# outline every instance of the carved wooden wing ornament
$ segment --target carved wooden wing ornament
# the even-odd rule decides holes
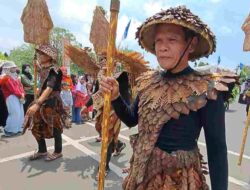
[[[242,26],[243,27],[241,27],[245,34],[245,36],[243,48],[244,51],[250,51],[250,13],[244,22]]]
[[[108,42],[109,23],[107,19],[105,18],[105,14],[103,9],[100,7],[98,5],[94,11],[94,14],[92,23],[91,28],[89,40],[93,45],[95,51],[98,55],[105,51],[106,51]]]
[[[115,56],[115,60],[123,64],[125,69],[128,73],[135,74],[137,75],[146,71],[149,70],[148,65],[149,62],[145,61],[142,55],[138,52],[134,51],[130,52],[126,52],[117,50]]]
[[[38,45],[43,44],[48,44],[49,42],[49,34],[51,30],[53,27],[53,23],[49,13],[47,5],[45,0],[28,0],[28,2],[22,13],[21,20],[23,24],[24,34],[24,40],[25,42]]]
[[[82,49],[77,47],[75,47],[69,44],[66,44],[65,47],[65,53],[71,60],[73,62],[79,66],[79,67],[83,68],[86,73],[90,74],[97,75],[100,69],[99,68],[96,64],[96,62],[89,54],[91,49],[86,47],[87,48]]]

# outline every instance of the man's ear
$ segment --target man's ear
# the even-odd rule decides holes
[[[198,37],[196,36],[192,38],[192,41],[189,47],[189,53],[193,53],[195,50],[197,46],[198,42]]]

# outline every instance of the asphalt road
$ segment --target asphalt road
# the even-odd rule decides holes
[[[97,184],[95,180],[98,164],[100,148],[100,143],[94,142],[97,135],[94,126],[94,122],[87,122],[82,125],[75,125],[70,129],[63,132],[63,157],[50,163],[43,160],[33,161],[29,161],[27,157],[33,153],[37,147],[36,142],[29,131],[25,135],[11,138],[6,138],[0,137],[0,190],[29,190],[33,189],[40,190],[92,190],[97,189]],[[250,131],[246,144],[242,166],[237,165],[239,152],[246,115],[244,106],[236,103],[230,106],[230,110],[226,112],[227,143],[228,147],[229,173],[229,190],[250,190]],[[106,178],[105,190],[121,190],[122,179],[125,175],[122,172],[122,168],[128,166],[128,161],[132,153],[129,143],[129,135],[136,133],[136,128],[130,130],[124,126],[120,134],[120,139],[125,142],[127,146],[119,157],[112,157],[110,166],[112,170]],[[206,147],[203,135],[202,133],[199,142],[199,146],[203,154],[206,155]],[[46,140],[50,152],[53,152],[53,140]]]

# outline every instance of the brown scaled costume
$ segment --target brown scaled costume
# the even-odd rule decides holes
[[[123,189],[128,190],[202,190],[206,190],[208,187],[205,181],[202,158],[197,147],[187,150],[165,151],[156,146],[157,141],[165,126],[172,120],[178,121],[182,117],[187,118],[193,112],[197,112],[207,105],[210,100],[217,100],[221,91],[229,91],[227,84],[235,82],[235,75],[232,73],[224,72],[214,73],[210,71],[206,72],[201,72],[193,71],[185,74],[172,76],[173,74],[166,73],[167,75],[159,71],[149,71],[141,75],[137,81],[137,93],[138,91],[137,102],[132,106],[138,108],[138,112],[133,112],[129,114],[122,113],[127,109],[132,109],[123,105],[121,97],[113,101],[112,104],[118,116],[126,123],[125,118],[129,116],[129,120],[134,119],[132,126],[138,123],[138,128],[139,134],[134,149],[134,154],[129,173],[123,184]],[[198,40],[198,45],[194,52],[189,57],[192,61],[211,54],[215,51],[216,42],[215,37],[208,27],[200,20],[198,16],[192,14],[188,8],[182,6],[162,11],[147,19],[138,29],[137,36],[140,45],[149,52],[155,54],[154,45],[154,34],[156,24],[164,23],[175,24],[191,30],[197,34]],[[181,141],[177,137],[175,141]],[[223,100],[220,95],[220,102]],[[134,116],[138,113],[138,118]],[[171,128],[178,127],[178,125]]]
[[[140,98],[138,115],[139,114],[138,128],[139,132],[139,137],[135,146],[131,169],[129,174],[125,180],[123,186],[127,190],[137,190],[176,189],[208,189],[203,173],[207,172],[202,170],[202,165],[203,161],[198,149],[187,151],[178,150],[170,154],[162,150],[155,146],[163,125],[171,119],[178,119],[181,113],[187,115],[192,111],[197,111],[206,105],[208,99],[216,100],[218,91],[225,91],[229,89],[224,84],[234,81],[234,75],[230,73],[226,74],[223,78],[218,78],[214,75],[203,74],[199,72],[172,79],[168,79],[161,77],[159,71],[153,71],[143,74],[138,80],[138,93]]]

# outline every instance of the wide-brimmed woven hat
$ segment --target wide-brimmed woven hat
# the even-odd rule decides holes
[[[36,47],[36,50],[40,51],[44,53],[50,57],[55,61],[57,60],[57,56],[58,52],[57,54],[57,49],[50,45],[51,44],[46,44],[44,45],[40,45]]]
[[[155,33],[155,29],[158,24],[173,24],[178,25],[191,30],[196,33],[199,41],[197,46],[194,52],[190,54],[189,59],[193,61],[202,57],[207,57],[215,51],[216,47],[216,43],[215,36],[206,24],[201,21],[199,17],[195,15],[188,9],[184,6],[180,6],[172,8],[162,11],[148,18],[138,29],[136,33],[136,39],[138,37],[139,45],[146,50],[154,54],[155,54],[154,41]]]

